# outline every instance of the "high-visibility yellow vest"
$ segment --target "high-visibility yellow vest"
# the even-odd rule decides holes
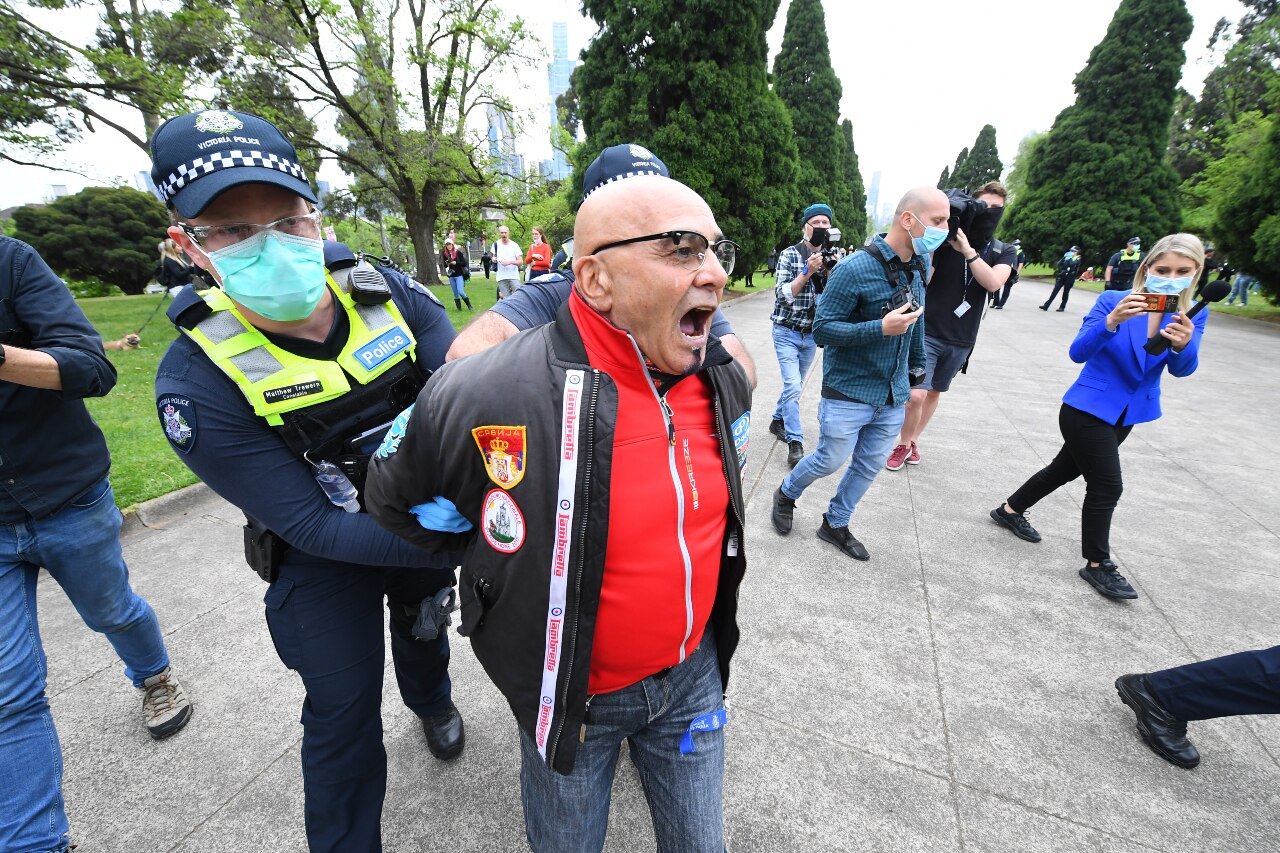
[[[328,287],[349,319],[350,333],[343,349],[335,360],[319,360],[297,355],[277,346],[242,316],[231,299],[221,289],[213,288],[202,295],[211,313],[185,332],[235,384],[253,407],[255,413],[274,426],[282,426],[284,413],[331,401],[351,391],[350,377],[365,386],[414,354],[417,342],[393,300],[374,305],[360,305],[327,275]]]

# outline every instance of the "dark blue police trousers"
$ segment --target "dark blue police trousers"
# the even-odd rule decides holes
[[[1149,681],[1159,700],[1175,718],[1186,721],[1200,720],[1226,716],[1280,713],[1280,645],[1263,650],[1241,652],[1156,672],[1149,674]]]
[[[281,661],[301,676],[307,693],[301,713],[306,832],[311,853],[377,853],[381,850],[380,819],[386,784],[386,755],[382,740],[381,704],[384,666],[384,595],[390,612],[392,656],[400,693],[405,704],[421,718],[445,713],[451,705],[448,634],[427,643],[414,638],[411,632],[419,602],[451,583],[452,571],[347,565],[321,560],[295,550],[287,553],[278,578],[264,595],[267,623]],[[404,604],[416,608],[413,614],[406,613]]]

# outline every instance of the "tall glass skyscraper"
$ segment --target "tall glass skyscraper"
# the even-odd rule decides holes
[[[552,61],[548,68],[548,75],[550,98],[550,125],[553,129],[559,126],[556,99],[569,89],[570,75],[578,63],[576,59],[571,59],[568,44],[567,24],[563,22],[552,22]],[[568,177],[572,171],[564,152],[554,148],[549,177],[553,179],[563,179]]]

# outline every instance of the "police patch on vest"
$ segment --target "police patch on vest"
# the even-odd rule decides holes
[[[394,420],[374,456],[385,459],[397,452],[407,430],[407,425],[416,403],[403,410]]]
[[[317,380],[313,380],[279,388],[269,389],[263,392],[263,397],[267,403],[274,403],[323,392],[323,384]]]
[[[188,398],[172,395],[166,395],[157,400],[158,415],[166,436],[177,451],[186,454],[194,447],[197,423],[194,407]]]
[[[485,539],[491,547],[500,552],[508,554],[515,552],[524,544],[526,532],[525,521],[521,512],[513,499],[503,490],[493,489],[485,496],[481,521],[481,527]]]
[[[745,467],[749,442],[749,434],[751,417],[750,412],[746,412],[731,425],[731,431],[740,469]]]
[[[527,428],[523,426],[483,426],[472,429],[472,434],[483,457],[486,470],[490,479],[504,489],[512,489],[521,481],[525,473],[526,457],[526,436]]]
[[[401,327],[396,326],[368,343],[361,346],[355,351],[355,356],[366,369],[371,371],[412,344],[409,336]]]

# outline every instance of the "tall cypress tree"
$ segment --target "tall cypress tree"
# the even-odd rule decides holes
[[[936,188],[945,190],[951,186],[950,181],[950,167],[944,166],[939,178]]]
[[[866,194],[853,139],[853,129],[851,120],[846,119],[841,123],[842,149],[841,167],[838,177],[847,189],[854,207],[847,211],[835,210],[839,225],[845,236],[844,243],[858,245],[867,236],[869,225],[866,207]]]
[[[993,125],[987,124],[981,130],[964,164],[963,183],[954,184],[972,191],[990,181],[999,180],[1004,167],[999,157],[996,142],[996,131]]]
[[[736,4],[732,15],[723,15],[707,3],[678,0],[583,0],[583,11],[599,24],[600,30],[584,53],[574,81],[586,141],[575,154],[575,181],[580,190],[584,167],[606,146],[633,141],[652,149],[669,167],[673,176],[704,196],[724,233],[744,248],[738,266],[745,270],[762,262],[774,244],[795,234],[796,141],[787,109],[769,86],[767,36],[780,0],[749,0]]]
[[[1046,261],[1074,243],[1082,248],[1086,265],[1099,263],[1136,233],[1150,243],[1179,226],[1178,177],[1165,158],[1175,92],[1185,58],[1184,45],[1192,30],[1192,19],[1183,0],[1122,0],[1102,41],[1095,46],[1083,70],[1075,77],[1076,102],[1060,113],[1028,169],[1026,188],[1006,214],[1003,232],[1018,234],[1029,257]]]
[[[792,0],[788,9],[781,50],[775,59],[773,70],[775,90],[790,113],[799,157],[796,208],[820,201],[831,205],[836,215],[836,225],[843,229],[854,223],[845,220],[866,203],[857,199],[843,170],[844,146],[839,120],[839,106],[843,88],[831,65],[824,11],[820,0]]]

